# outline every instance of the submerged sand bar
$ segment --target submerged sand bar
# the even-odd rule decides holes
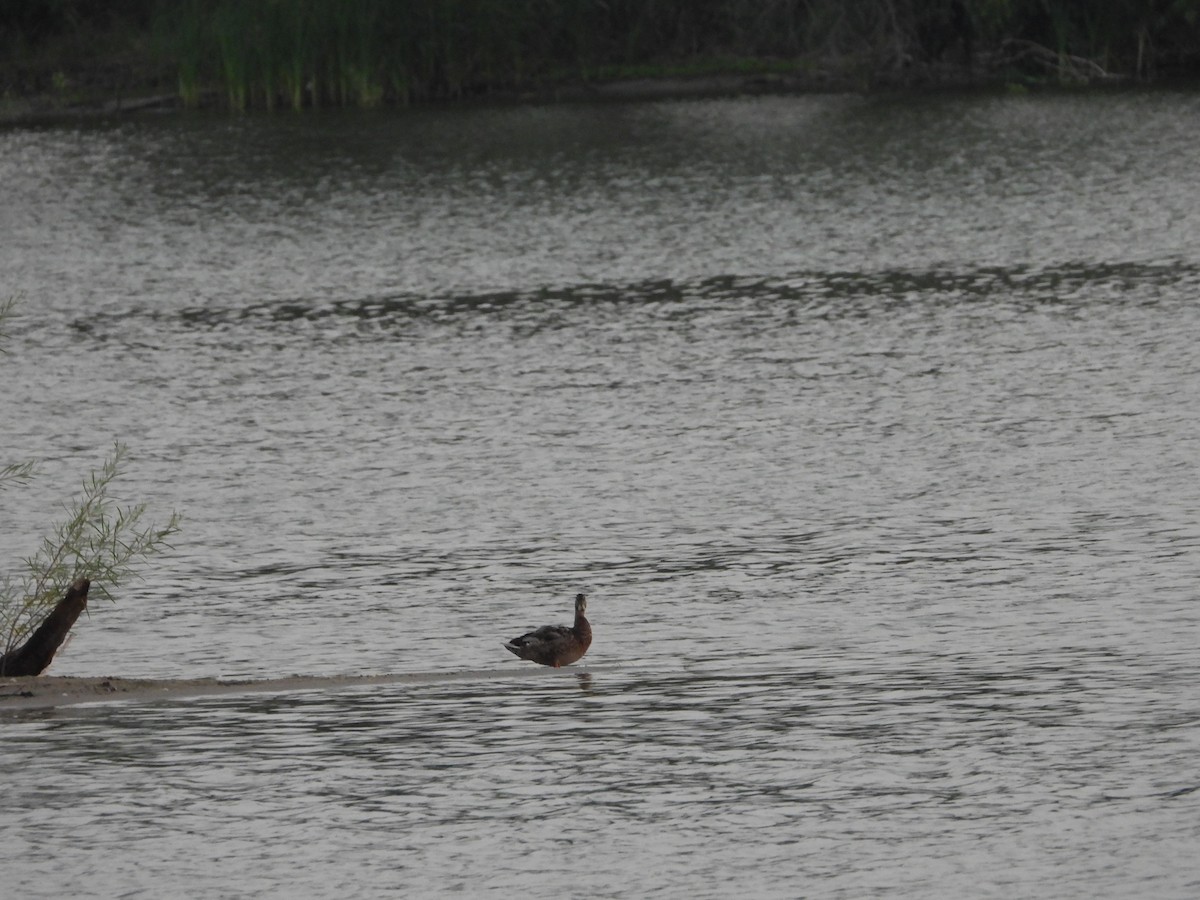
[[[228,680],[216,678],[182,679],[136,679],[116,677],[35,676],[31,677],[0,677],[0,715],[6,711],[121,701],[150,702],[202,697],[260,693],[284,693],[314,690],[332,690],[384,684],[433,684],[439,682],[504,678],[520,678],[580,670],[552,670],[530,667],[505,670],[482,670],[436,673],[386,674],[355,676],[293,676],[254,680]]]

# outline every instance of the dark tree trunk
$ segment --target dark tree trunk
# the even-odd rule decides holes
[[[24,645],[6,654],[0,655],[0,676],[28,676],[41,674],[50,664],[78,617],[86,607],[90,581],[86,579],[79,579],[72,584],[64,596]]]

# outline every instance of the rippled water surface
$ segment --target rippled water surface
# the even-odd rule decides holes
[[[61,501],[118,436],[131,447],[125,493],[186,517],[176,550],[78,626],[53,674],[171,677],[422,673],[433,678],[362,688],[11,712],[0,719],[0,865],[8,889],[26,896],[633,896],[1192,897],[1199,893],[1200,581],[1200,97],[1185,93],[904,99],[839,96],[240,118],[178,116],[0,131],[0,292],[22,295],[0,362],[5,460],[44,459],[39,481],[2,494],[3,565],[33,551]],[[529,626],[567,620],[574,592],[588,592],[596,643],[575,670],[536,670],[499,646]]]

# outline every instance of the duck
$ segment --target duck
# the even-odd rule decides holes
[[[520,658],[556,668],[576,662],[587,652],[592,641],[592,628],[585,615],[587,603],[585,594],[579,593],[575,599],[575,617],[573,626],[559,625],[543,626],[504,643],[504,647]]]

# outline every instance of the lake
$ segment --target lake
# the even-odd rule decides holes
[[[117,438],[130,446],[121,497],[186,517],[174,550],[80,621],[50,674],[160,678],[421,674],[421,680],[350,688],[13,711],[0,717],[0,863],[9,891],[24,896],[355,897],[519,894],[531,897],[1194,897],[1200,889],[1200,472],[1200,93],[1121,91],[1015,95],[811,96],[250,116],[175,114],[0,130],[0,295],[20,295],[0,360],[5,462],[41,458],[41,478],[3,493],[0,558],[13,573]],[[569,621],[574,593],[587,592],[596,642],[578,666],[554,671],[516,660],[500,644],[533,626]]]

